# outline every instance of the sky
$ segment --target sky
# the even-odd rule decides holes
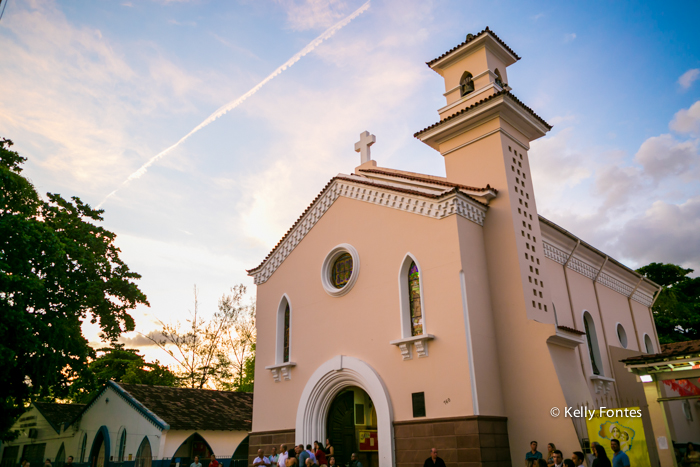
[[[236,284],[245,284],[252,298],[255,287],[244,270],[257,266],[328,181],[338,173],[351,173],[361,161],[353,146],[363,130],[377,135],[371,154],[379,166],[444,176],[442,156],[412,136],[438,119],[437,109],[444,105],[444,80],[424,64],[488,26],[522,58],[507,70],[512,92],[554,127],[547,136],[533,143],[529,153],[539,213],[632,268],[655,261],[675,263],[700,271],[700,41],[697,37],[698,2],[495,2],[404,0],[248,0],[230,1],[182,0],[98,1],[9,0],[0,24],[0,136],[14,140],[14,148],[28,159],[24,172],[41,192],[59,193],[105,209],[103,226],[116,233],[122,259],[143,278],[138,282],[152,306],[134,309],[137,332],[148,334],[165,322],[184,321],[193,309],[193,286],[198,286],[200,312],[211,316],[220,297]],[[167,356],[136,332],[121,340],[142,350],[149,360],[167,361]],[[222,108],[226,111],[160,157],[153,160]],[[83,333],[98,346],[98,329],[86,323]]]

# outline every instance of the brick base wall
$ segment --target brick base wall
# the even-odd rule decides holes
[[[249,435],[249,465],[252,465],[257,453],[258,449],[264,449],[265,455],[269,455],[273,446],[279,450],[280,444],[286,444],[288,449],[293,449],[295,440],[295,429],[290,429],[288,430],[280,430],[265,432],[251,432]]]
[[[438,456],[442,458],[449,467],[511,467],[511,463],[507,427],[507,417],[469,416],[443,419],[429,419],[394,422],[396,461],[396,467],[421,467],[430,454],[430,450],[433,446],[438,449]]]

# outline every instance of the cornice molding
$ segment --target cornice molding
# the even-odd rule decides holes
[[[266,282],[336,200],[340,197],[344,197],[439,220],[454,215],[460,216],[483,227],[487,207],[456,189],[448,190],[440,196],[423,195],[419,193],[401,193],[378,184],[374,186],[357,182],[345,177],[337,177],[317,199],[291,231],[269,257],[258,267],[248,272],[254,278],[255,286]]]
[[[594,281],[617,292],[626,297],[636,301],[647,307],[651,307],[653,300],[653,296],[646,294],[638,289],[639,281],[632,282],[612,276],[612,273],[606,273],[604,270],[608,263],[607,260],[602,267],[597,267],[592,265],[585,261],[575,253],[571,254],[543,240],[544,256],[548,258]]]

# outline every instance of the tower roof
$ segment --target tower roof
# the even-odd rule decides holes
[[[432,68],[437,64],[447,58],[461,51],[466,51],[470,44],[473,45],[484,40],[484,38],[489,37],[493,39],[510,57],[513,62],[520,60],[520,57],[487,26],[484,30],[474,35],[469,33],[465,41],[434,59],[425,63]]]
[[[534,117],[539,122],[545,126],[549,130],[553,127],[540,117],[530,108],[525,105],[516,97],[508,91],[502,90],[493,94],[488,97],[478,101],[468,107],[465,108],[415,133],[413,137],[417,137],[429,130],[437,127],[453,119],[495,99],[501,96],[507,97]]]

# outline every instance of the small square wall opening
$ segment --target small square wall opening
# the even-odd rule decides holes
[[[412,398],[413,414],[413,418],[426,417],[425,400],[424,392],[417,393],[412,393]]]

